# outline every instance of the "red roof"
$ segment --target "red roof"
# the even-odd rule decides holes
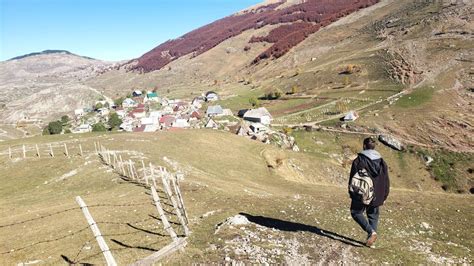
[[[161,124],[165,124],[167,126],[171,126],[172,123],[175,122],[176,118],[174,116],[168,115],[164,115],[166,116],[162,116],[159,121]]]
[[[141,113],[146,112],[145,109],[141,108],[136,108],[132,110],[131,113]]]
[[[200,119],[201,117],[200,113],[198,111],[194,111],[193,113],[192,111],[191,117],[195,118]]]

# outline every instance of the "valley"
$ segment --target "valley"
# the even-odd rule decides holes
[[[321,0],[263,2],[159,45],[135,59],[108,62],[64,51],[45,51],[0,62],[0,145],[0,216],[0,264],[105,264],[104,257],[74,198],[82,196],[118,264],[132,264],[159,251],[171,241],[157,212],[150,188],[155,186],[172,227],[187,244],[183,251],[178,250],[155,263],[176,264],[422,264],[472,264],[473,259],[474,127],[473,105],[474,101],[474,37],[473,4],[469,1],[364,1],[340,0],[337,7]],[[391,188],[390,196],[381,209],[380,236],[373,249],[365,247],[366,235],[352,219],[347,185],[351,164],[362,148],[362,141],[369,136],[377,139],[376,149],[388,164]],[[147,165],[167,168],[172,176],[179,177],[191,233],[186,237],[164,187],[142,180],[132,180],[106,164],[103,155],[99,155],[97,143],[102,144],[146,177]],[[66,114],[68,118],[59,131],[50,135],[49,122],[60,121]],[[121,120],[110,122],[113,114]]]

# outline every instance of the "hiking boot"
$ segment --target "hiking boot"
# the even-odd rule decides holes
[[[368,238],[366,244],[367,247],[371,247],[375,242],[377,239],[377,234],[376,232],[372,232],[370,236]]]

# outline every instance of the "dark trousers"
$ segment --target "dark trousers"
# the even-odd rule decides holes
[[[367,206],[360,202],[352,200],[350,209],[352,218],[361,226],[361,228],[367,232],[369,236],[374,232],[376,232],[378,223],[379,215],[379,207]],[[367,219],[365,216],[366,213]]]

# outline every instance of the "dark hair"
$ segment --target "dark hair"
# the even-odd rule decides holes
[[[373,137],[371,137],[364,139],[363,144],[363,146],[364,150],[375,149],[376,143],[376,142]]]

